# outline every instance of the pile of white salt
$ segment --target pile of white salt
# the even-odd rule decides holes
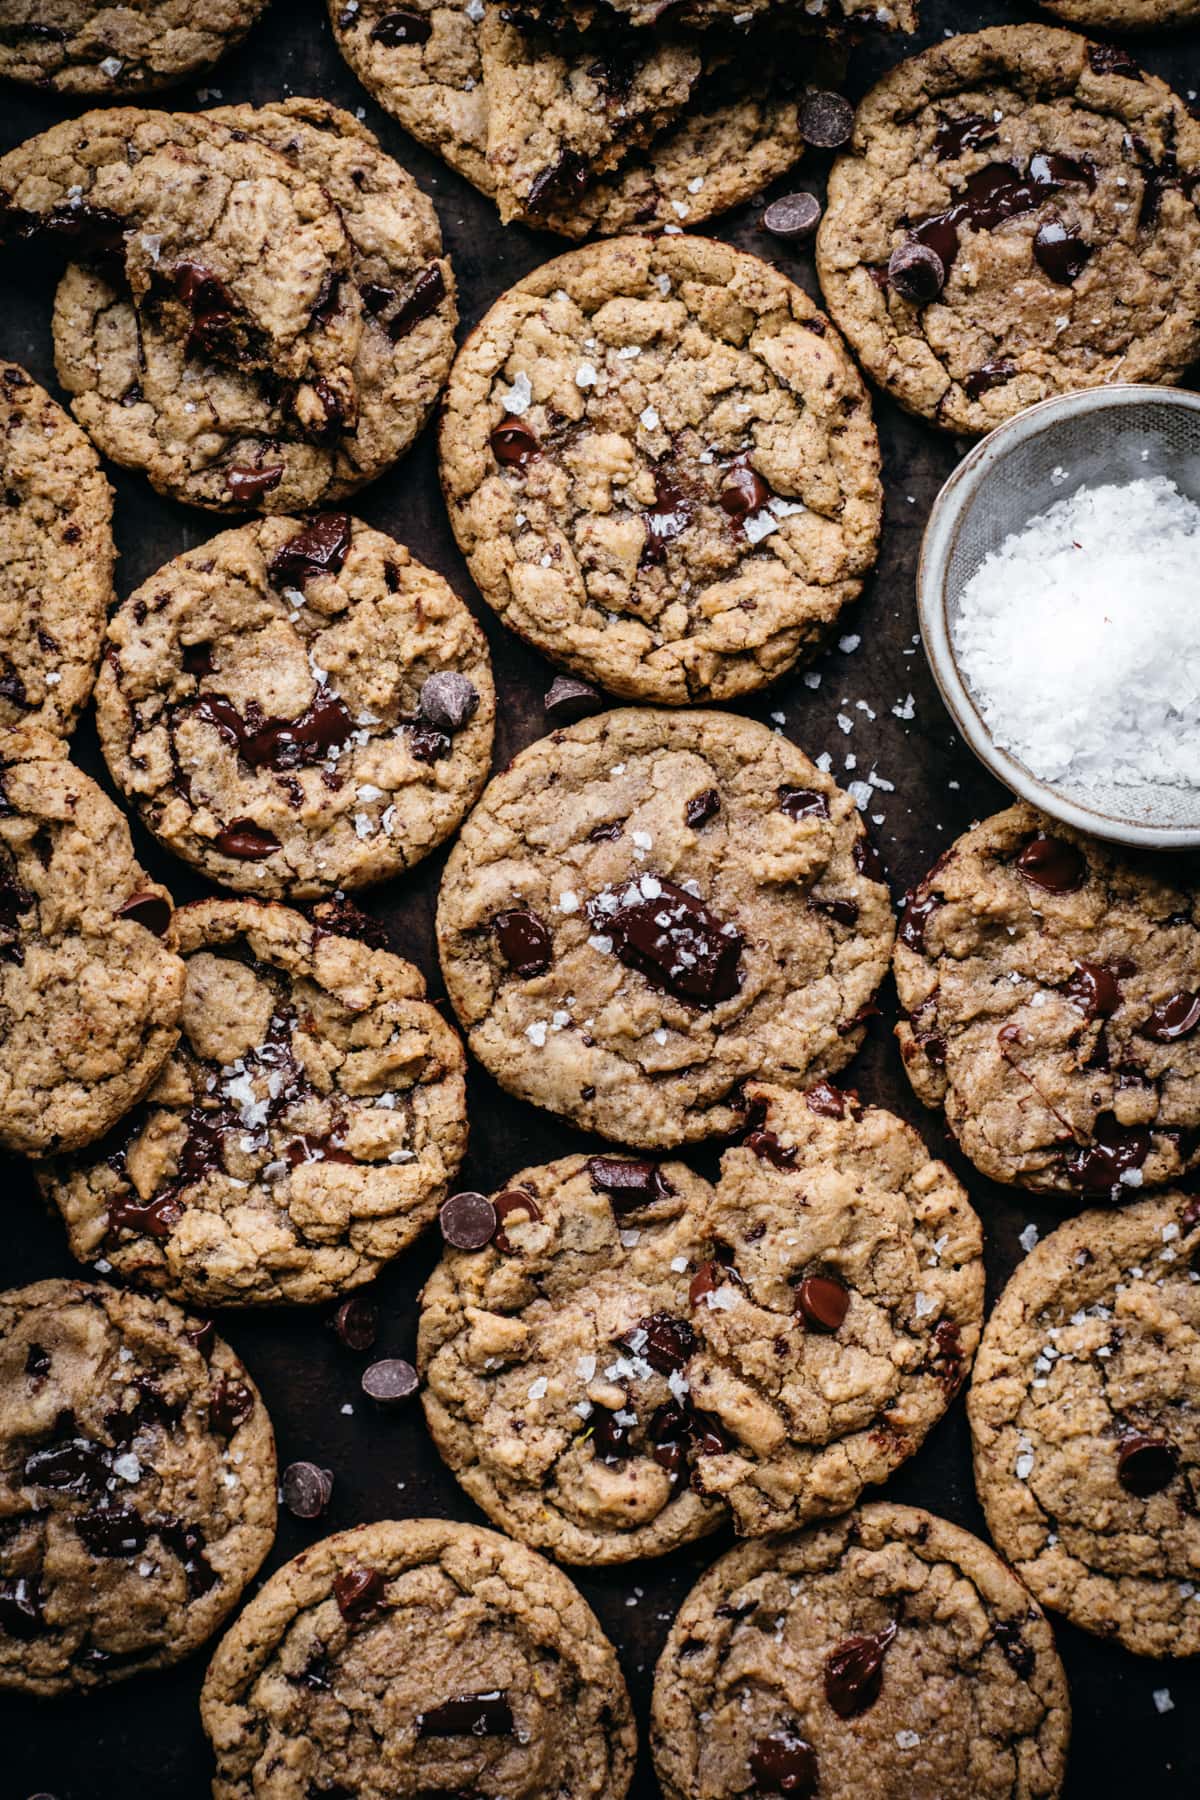
[[[963,589],[952,636],[961,672],[996,742],[1044,780],[1071,786],[1164,784],[1200,788],[1200,508],[1164,476],[1078,490],[1034,517],[990,554]]]

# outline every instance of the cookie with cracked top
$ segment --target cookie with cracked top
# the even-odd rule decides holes
[[[506,1800],[542,1800],[558,1792],[579,1800],[624,1800],[634,1767],[636,1736],[629,1699],[615,1654],[590,1609],[563,1573],[544,1559],[486,1529],[443,1520],[417,1519],[358,1526],[320,1541],[274,1574],[223,1640],[210,1665],[201,1696],[201,1718],[217,1757],[214,1800],[283,1800],[305,1791],[407,1800],[432,1795],[503,1795]]]
[[[705,1800],[718,1795],[789,1795],[837,1800],[921,1792],[946,1800],[1055,1800],[1063,1788],[1070,1731],[1069,1691],[1049,1625],[1029,1593],[987,1545],[952,1523],[916,1508],[882,1502],[803,1533],[736,1548],[717,1562],[683,1601],[656,1669],[650,1743],[666,1800]]]
[[[234,528],[176,558],[126,599],[113,617],[96,697],[100,741],[115,781],[162,843],[222,884],[261,897],[316,897],[377,882],[415,864],[455,829],[487,779],[494,722],[494,692],[486,640],[463,603],[444,580],[389,537],[344,514],[327,512],[305,520],[272,517]]]
[[[59,93],[101,99],[140,95],[180,83],[205,72],[242,39],[263,12],[269,0],[206,0],[201,10],[190,0],[137,0],[136,5],[118,5],[105,0],[0,0],[0,76]]]
[[[454,529],[478,586],[504,622],[554,659],[621,696],[671,704],[735,697],[767,683],[823,644],[842,607],[857,597],[876,554],[881,515],[878,445],[866,392],[841,340],[800,289],[768,264],[718,243],[689,237],[630,237],[572,252],[543,266],[497,301],[455,362],[441,426],[441,475]]]
[[[1195,0],[1039,0],[1045,9],[1055,14],[1062,23],[1089,30],[1094,28],[1116,32],[1135,32],[1167,30],[1186,26],[1200,19],[1200,4]],[[1107,46],[1104,53],[1112,57],[1116,66],[1120,66],[1123,53]]]
[[[744,1114],[740,1085],[754,1076],[803,1088],[844,1068],[860,1044],[894,934],[888,892],[853,802],[790,741],[749,719],[718,713],[625,709],[581,721],[530,746],[486,790],[451,852],[439,893],[438,940],[448,992],[476,1055],[507,1089],[618,1142],[659,1149],[738,1129]]]
[[[100,788],[68,760],[63,743],[43,732],[21,729],[0,732],[0,1146],[38,1157],[80,1147],[100,1137],[148,1091],[177,1041],[184,980],[183,965],[171,946],[171,898],[135,861],[127,822]]]
[[[0,1536],[0,1687],[44,1697],[91,1689],[176,1662],[212,1635],[236,1603],[272,1546],[276,1517],[276,1465],[271,1421],[245,1368],[212,1327],[164,1301],[74,1281],[50,1280],[0,1294],[0,1496],[6,1526]]]
[[[1020,1262],[987,1323],[968,1400],[978,1491],[996,1546],[1044,1605],[1140,1656],[1173,1657],[1200,1653],[1200,1603],[1195,1590],[1200,1557],[1200,1421],[1196,1377],[1200,1348],[1200,1206],[1194,1196],[1172,1190],[1116,1211],[1089,1211],[1058,1227]]]
[[[177,940],[186,968],[181,1041],[141,1108],[85,1154],[39,1166],[39,1182],[64,1216],[74,1256],[186,1303],[206,1306],[322,1302],[366,1282],[431,1223],[466,1151],[464,1055],[456,1035],[425,998],[423,980],[412,965],[276,905],[218,899],[185,906],[176,915]]]
[[[1194,861],[1139,856],[1093,840],[1018,804],[964,833],[906,898],[893,961],[904,1016],[895,1029],[910,1081],[926,1105],[940,1105],[964,1152],[992,1179],[1078,1200],[1128,1199],[1142,1187],[1174,1181],[1200,1163],[1200,913]]]
[[[870,375],[909,410],[952,432],[981,433],[1045,397],[1111,382],[1178,382],[1200,351],[1200,129],[1181,98],[1118,50],[1045,25],[1012,25],[953,38],[892,69],[859,106],[851,149],[833,166],[816,262],[826,304]],[[939,268],[916,295],[892,276],[893,259],[914,244],[935,255]]]

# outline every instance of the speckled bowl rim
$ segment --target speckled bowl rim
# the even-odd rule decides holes
[[[917,611],[923,646],[938,689],[960,735],[983,764],[1014,793],[1057,820],[1088,834],[1134,848],[1187,850],[1200,847],[1200,829],[1140,824],[1082,804],[1038,777],[996,743],[960,673],[951,638],[946,587],[947,572],[967,504],[975,499],[997,465],[1019,444],[1080,415],[1154,402],[1200,413],[1200,394],[1169,386],[1125,383],[1079,391],[1038,402],[996,427],[970,450],[943,485],[932,507],[922,539],[917,575]]]

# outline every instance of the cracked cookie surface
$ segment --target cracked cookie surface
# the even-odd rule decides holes
[[[217,1757],[214,1800],[287,1800],[318,1779],[321,1790],[352,1792],[362,1800],[416,1800],[435,1791],[503,1800],[545,1800],[560,1793],[576,1800],[623,1800],[631,1777],[637,1742],[628,1695],[616,1657],[591,1611],[561,1571],[523,1547],[472,1525],[421,1519],[359,1526],[321,1541],[274,1574],[218,1647],[201,1695],[201,1717]]]
[[[102,269],[73,265],[64,275],[55,301],[54,332],[59,376],[73,396],[73,410],[103,451],[121,464],[143,470],[159,491],[210,510],[283,512],[329,504],[378,477],[405,453],[429,417],[452,364],[457,313],[454,281],[433,207],[411,179],[354,117],[319,100],[290,99],[267,107],[228,107],[204,116],[218,128],[243,135],[285,161],[295,178],[318,182],[338,209],[350,247],[347,278],[325,298],[326,307],[352,302],[360,314],[361,333],[352,363],[354,405],[332,390],[325,414],[316,419],[268,374],[228,365],[208,352],[209,336],[181,338],[138,310]]]
[[[280,906],[246,901],[211,901],[180,908],[175,926],[186,969],[181,1041],[143,1105],[99,1146],[75,1161],[42,1165],[38,1179],[64,1216],[73,1253],[81,1262],[106,1262],[120,1277],[201,1306],[321,1302],[370,1279],[430,1223],[466,1151],[464,1056],[456,1035],[426,1000],[421,975],[399,957],[319,926]]]
[[[111,526],[112,494],[91,444],[64,411],[16,364],[0,361],[0,486],[5,496],[4,537],[0,552],[0,729],[31,727],[68,736],[92,689],[112,590],[114,551]]]
[[[127,598],[112,619],[96,697],[101,743],[114,779],[161,842],[223,885],[261,897],[309,897],[380,881],[416,863],[455,829],[487,779],[494,720],[494,692],[486,643],[466,607],[444,580],[392,539],[343,514],[323,514],[307,521],[273,517],[232,529],[174,560]],[[448,683],[452,705],[436,698]]]
[[[1191,23],[1200,17],[1200,0],[1039,0],[1041,4],[1065,24],[1082,27],[1134,32],[1174,28]]]
[[[982,433],[1041,398],[1106,383],[1179,381],[1200,348],[1200,125],[1165,84],[1139,69],[1124,52],[1048,26],[997,27],[940,44],[891,71],[859,105],[851,151],[835,164],[817,244],[817,266],[825,301],[867,371],[906,408],[953,432]]]
[[[853,802],[790,741],[749,719],[717,713],[622,709],[583,722],[533,744],[488,786],[451,852],[440,889],[437,926],[441,961],[450,997],[476,1055],[507,1090],[619,1142],[662,1149],[739,1127],[738,1085],[749,1076],[805,1087],[844,1068],[863,1040],[864,1017],[886,968],[894,930],[888,892]]]
[[[559,257],[517,285],[495,305],[455,361],[441,429],[441,472],[452,524],[479,588],[507,625],[550,656],[622,696],[668,703],[730,698],[763,685],[819,646],[844,605],[856,598],[876,553],[881,513],[878,445],[864,388],[840,340],[801,290],[765,263],[715,242],[677,237],[620,239]]]
[[[987,1546],[955,1525],[916,1508],[878,1502],[831,1524],[730,1552],[704,1576],[683,1603],[657,1667],[652,1710],[652,1744],[656,1769],[668,1800],[722,1800],[733,1794],[781,1793],[835,1800],[913,1793],[945,1800],[1053,1800],[1062,1790],[1070,1728],[1068,1687],[1048,1623],[1019,1581]]]
[[[0,0],[0,76],[66,94],[104,98],[145,93],[184,81],[206,70],[243,38],[266,7],[268,0],[207,0],[199,11],[192,0],[139,0],[117,5],[105,0]]]
[[[906,900],[894,954],[897,989],[905,1015],[895,1029],[910,1082],[926,1105],[941,1107],[965,1154],[992,1179],[1074,1198],[1127,1198],[1138,1188],[1176,1180],[1200,1161],[1200,909],[1194,860],[1141,858],[1089,839],[1020,804],[992,817],[957,840]]]
[[[103,1135],[150,1087],[177,1040],[185,971],[170,943],[171,899],[165,889],[149,880],[134,858],[127,822],[99,787],[68,761],[62,743],[39,731],[0,731],[0,1145],[33,1156],[75,1149]]]
[[[276,1467],[271,1422],[241,1362],[208,1323],[187,1316],[169,1303],[82,1282],[52,1280],[0,1295],[0,1687],[44,1696],[91,1688],[176,1662],[215,1632],[265,1558],[274,1536]]]
[[[1059,1227],[1020,1263],[987,1323],[968,1402],[979,1494],[997,1547],[1039,1599],[1085,1630],[1117,1639],[1135,1654],[1174,1657],[1200,1652],[1200,1201],[1170,1191],[1122,1209],[1088,1212]]]

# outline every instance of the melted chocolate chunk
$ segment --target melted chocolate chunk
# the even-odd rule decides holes
[[[925,1366],[948,1394],[953,1394],[961,1384],[965,1371],[965,1359],[958,1325],[953,1320],[942,1320],[936,1328],[932,1353],[927,1357]]]
[[[633,1455],[632,1435],[633,1425],[619,1422],[616,1413],[599,1407],[592,1415],[592,1438],[594,1454],[606,1465],[613,1466]]]
[[[344,895],[340,898],[333,898],[312,903],[305,910],[316,928],[319,936],[339,936],[348,937],[366,944],[369,948],[382,950],[390,948],[386,927]]]
[[[1094,1130],[1095,1141],[1091,1145],[1079,1147],[1064,1158],[1063,1167],[1072,1184],[1087,1194],[1117,1198],[1125,1190],[1120,1178],[1125,1171],[1139,1169],[1145,1161],[1151,1147],[1150,1131],[1140,1126],[1122,1128],[1112,1112],[1098,1114]]]
[[[493,430],[490,436],[490,443],[495,458],[501,465],[511,467],[522,467],[540,452],[540,443],[534,431],[518,417],[506,415]]]
[[[12,669],[0,676],[0,700],[5,700],[18,707],[28,709],[30,705],[24,683],[19,675]]]
[[[347,742],[356,725],[344,702],[321,681],[305,711],[295,718],[265,717],[254,700],[249,703],[244,715],[224,696],[204,692],[190,705],[195,715],[218,730],[250,767],[286,771],[325,760],[335,750]]]
[[[615,955],[625,966],[636,970],[653,986],[682,1001],[701,1007],[713,1007],[734,997],[743,981],[740,963],[745,939],[735,926],[722,920],[702,901],[671,881],[645,875],[625,889],[614,911],[608,911],[595,900],[588,907],[594,930],[611,938]]]
[[[139,1554],[145,1549],[149,1534],[146,1524],[136,1512],[117,1507],[105,1506],[77,1517],[74,1521],[75,1530],[92,1556],[108,1558],[128,1558]]]
[[[591,173],[588,163],[578,152],[564,151],[554,164],[540,171],[530,185],[526,197],[526,206],[529,213],[535,217],[547,211],[556,200],[563,200],[581,194],[587,186]]]
[[[488,1197],[478,1193],[467,1191],[452,1196],[443,1203],[439,1213],[439,1224],[444,1241],[453,1248],[465,1251],[478,1251],[491,1242],[495,1235],[498,1223],[496,1209]]]
[[[801,241],[810,238],[815,232],[822,215],[821,203],[813,193],[800,191],[771,202],[764,211],[761,222],[764,229],[785,241]]]
[[[824,1673],[825,1699],[842,1720],[857,1717],[870,1708],[878,1698],[882,1689],[884,1657],[897,1634],[897,1624],[893,1621],[877,1634],[851,1636],[830,1652],[826,1659]]]
[[[211,1428],[223,1436],[230,1437],[252,1412],[254,1405],[254,1395],[246,1385],[236,1380],[221,1376],[209,1395],[207,1411]]]
[[[770,496],[770,490],[761,477],[745,463],[734,463],[727,472],[718,493],[719,504],[735,523],[740,524],[763,508]]]
[[[106,260],[116,257],[123,248],[126,228],[123,220],[113,212],[84,203],[62,203],[42,213],[34,213],[13,205],[11,193],[0,191],[0,242],[12,244],[39,244],[51,249],[61,248],[75,261],[91,257]]]
[[[1003,358],[984,362],[965,376],[962,385],[969,398],[976,401],[986,392],[1009,381],[1017,372],[1016,364],[1008,359]]]
[[[492,924],[502,956],[518,976],[527,979],[542,974],[549,968],[552,955],[552,938],[549,930],[540,917],[527,908],[513,908],[495,915]]]
[[[750,1132],[745,1140],[745,1147],[761,1160],[765,1160],[777,1169],[787,1171],[794,1167],[798,1153],[798,1146],[784,1146],[774,1131],[758,1129]]]
[[[827,797],[821,792],[798,787],[780,786],[777,790],[779,809],[790,819],[797,821],[807,817],[830,818]]]
[[[843,897],[835,897],[830,899],[810,898],[807,904],[809,910],[825,914],[836,922],[848,928],[854,927],[858,922],[860,911],[858,903],[851,899]]]
[[[452,747],[451,740],[448,733],[424,720],[418,718],[403,721],[408,738],[410,750],[415,760],[427,764],[431,764],[449,755]]]
[[[806,1277],[800,1282],[795,1292],[795,1309],[799,1312],[810,1329],[829,1334],[837,1333],[844,1321],[849,1308],[850,1295],[848,1290],[840,1281],[828,1276],[815,1275]]]
[[[1147,1498],[1165,1489],[1175,1477],[1179,1463],[1179,1452],[1167,1440],[1146,1434],[1137,1433],[1122,1437],[1118,1447],[1118,1481],[1126,1491],[1139,1498]]]
[[[513,1715],[504,1692],[499,1689],[487,1692],[457,1696],[428,1711],[418,1714],[416,1724],[418,1737],[447,1737],[467,1735],[479,1737],[512,1735],[514,1727]]]
[[[30,1578],[18,1577],[11,1580],[0,1580],[0,1632],[12,1638],[28,1641],[45,1629],[40,1597],[36,1583]]]
[[[1126,959],[1119,959],[1116,963],[1109,965],[1084,961],[1075,964],[1064,990],[1069,1001],[1081,1011],[1089,1022],[1099,1018],[1109,1018],[1116,1012],[1122,1001],[1120,979],[1134,973],[1134,964]]]
[[[901,943],[916,952],[923,951],[928,922],[945,903],[941,897],[931,892],[922,896],[919,889],[914,889],[906,896],[897,934]]]
[[[206,1541],[200,1527],[186,1524],[179,1520],[168,1520],[157,1525],[154,1530],[162,1542],[177,1558],[183,1566],[189,1598],[198,1598],[213,1589],[219,1578],[205,1554]]]
[[[406,10],[394,10],[384,15],[371,30],[371,41],[385,47],[418,46],[428,42],[432,33],[432,22],[429,16]]]
[[[672,1192],[657,1163],[643,1159],[617,1158],[597,1154],[589,1159],[587,1165],[589,1178],[594,1188],[608,1194],[614,1213],[621,1215],[668,1197]]]
[[[228,286],[211,270],[199,263],[187,261],[178,264],[172,278],[177,296],[192,314],[193,322],[184,346],[188,353],[198,351],[201,355],[230,357],[235,354],[237,334],[244,332],[243,310]]]
[[[1078,891],[1085,883],[1088,873],[1087,861],[1077,848],[1064,840],[1039,834],[1029,841],[1016,859],[1014,866],[1026,881],[1050,893],[1063,894]]]
[[[1077,160],[1057,153],[1037,153],[1031,158],[1028,170],[1024,175],[1011,163],[990,163],[970,174],[963,184],[961,198],[946,208],[912,225],[910,238],[936,253],[948,275],[959,250],[959,228],[966,224],[977,230],[993,230],[1011,218],[1028,213],[1059,192],[1064,185],[1082,185],[1090,191],[1096,186],[1095,167],[1086,159]]]
[[[1177,991],[1156,1006],[1140,1029],[1143,1035],[1161,1043],[1171,1043],[1189,1036],[1200,1024],[1200,992]]]
[[[943,161],[958,158],[968,149],[975,149],[995,141],[998,134],[996,124],[989,118],[974,113],[957,120],[942,116],[935,134],[934,145],[936,160]]]
[[[248,819],[238,819],[225,826],[214,841],[216,850],[238,860],[259,860],[270,856],[281,848],[280,842],[274,834]]]
[[[328,513],[316,517],[276,551],[268,566],[268,579],[275,588],[302,588],[305,582],[321,575],[336,575],[343,566],[352,542],[352,525],[348,514]]]
[[[543,699],[543,707],[549,719],[556,725],[571,723],[604,710],[605,700],[601,692],[589,683],[570,676],[556,676]]]
[[[830,91],[812,90],[803,94],[798,105],[797,119],[800,135],[804,142],[813,148],[838,149],[850,141],[854,124],[854,108],[844,97]]]
[[[532,1195],[520,1187],[502,1192],[493,1202],[499,1226],[494,1239],[497,1248],[504,1254],[515,1254],[514,1248],[503,1228],[506,1221],[511,1218],[516,1222],[537,1222],[543,1217]]]
[[[167,1239],[186,1210],[175,1193],[171,1191],[151,1197],[147,1202],[140,1202],[133,1191],[113,1196],[107,1204],[107,1228],[110,1232],[124,1230],[162,1240]]]
[[[740,1280],[735,1269],[716,1258],[703,1263],[692,1277],[689,1286],[689,1302],[694,1308],[711,1293],[716,1292],[723,1286]]]
[[[50,1371],[52,1365],[49,1353],[40,1344],[32,1343],[28,1347],[25,1362],[25,1372],[35,1379],[44,1378]]]
[[[232,499],[251,509],[259,500],[279,486],[284,473],[284,465],[278,464],[258,468],[239,465],[230,466],[226,476],[226,485]]]
[[[358,1566],[345,1571],[333,1580],[333,1594],[340,1613],[347,1624],[356,1625],[363,1622],[382,1602],[385,1589],[385,1578],[379,1570]]]
[[[892,289],[914,305],[924,305],[936,298],[943,288],[947,272],[944,259],[932,245],[915,239],[911,239],[896,246],[891,253],[887,267],[887,280]]]
[[[646,534],[640,558],[640,567],[658,566],[665,562],[668,546],[683,534],[692,521],[693,504],[666,469],[656,471],[656,490],[654,504],[642,513]]]
[[[105,1447],[86,1438],[77,1436],[33,1451],[26,1457],[22,1472],[23,1483],[28,1486],[92,1496],[104,1493],[111,1471],[111,1454]],[[75,1423],[68,1418],[69,1427]]]
[[[855,841],[852,852],[853,861],[857,870],[865,879],[880,883],[885,882],[885,873],[882,859],[876,846],[864,830],[864,834]]]
[[[20,942],[20,915],[35,907],[35,897],[19,884],[12,875],[0,867],[0,960],[21,964],[24,958],[23,948]]]
[[[446,297],[446,287],[443,269],[439,263],[431,263],[419,273],[411,291],[388,323],[388,333],[394,343],[408,336],[426,317],[431,315]]]
[[[685,806],[685,821],[689,828],[697,830],[712,819],[720,811],[720,798],[716,789],[708,789],[690,799]]]
[[[685,1320],[660,1312],[642,1320],[639,1328],[646,1333],[646,1339],[638,1352],[658,1373],[666,1375],[679,1372],[685,1366],[696,1348],[696,1337],[691,1325]]]
[[[1117,74],[1139,81],[1143,79],[1142,71],[1127,51],[1114,45],[1089,43],[1087,48],[1088,63],[1095,74]]]
[[[795,1800],[810,1800],[819,1793],[817,1752],[793,1729],[782,1729],[759,1740],[749,1755],[749,1765],[757,1793],[765,1795],[786,1795]]]
[[[131,896],[116,911],[115,917],[130,919],[159,937],[164,936],[170,924],[172,913],[170,902],[165,896],[148,891],[139,891]]]
[[[846,1096],[843,1091],[825,1082],[815,1084],[805,1094],[805,1099],[811,1111],[817,1115],[840,1119],[844,1117],[846,1112]]]
[[[1052,281],[1059,285],[1068,286],[1074,283],[1094,253],[1093,247],[1081,238],[1078,232],[1058,219],[1050,219],[1040,226],[1035,236],[1033,250],[1035,260]]]

